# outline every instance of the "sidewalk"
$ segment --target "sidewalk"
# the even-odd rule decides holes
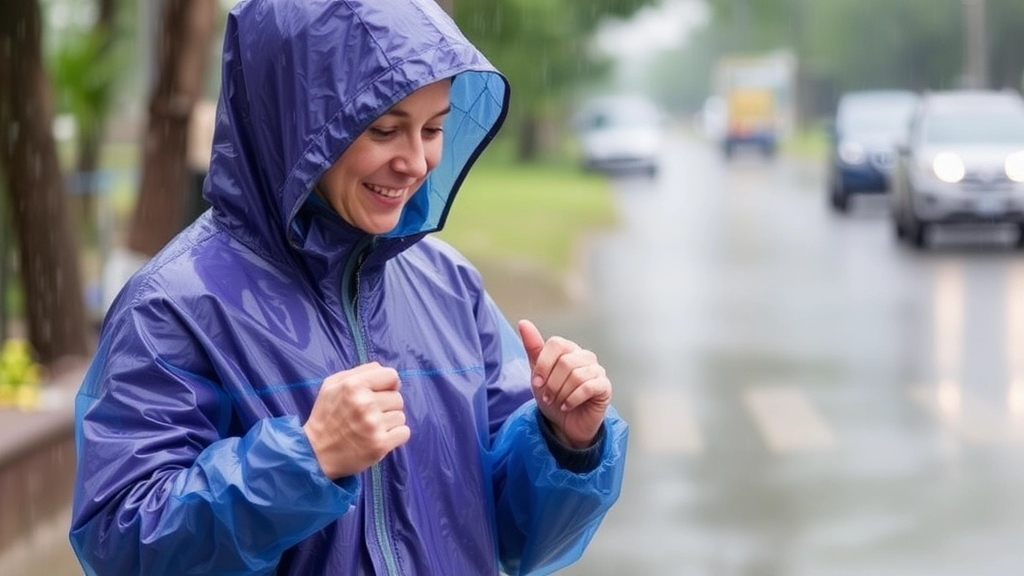
[[[84,375],[85,367],[81,366],[62,373],[59,377],[44,385],[38,410],[27,412],[10,409],[0,409],[0,526],[0,575],[47,575],[80,574],[68,543],[67,533],[76,463],[74,436],[74,396]]]

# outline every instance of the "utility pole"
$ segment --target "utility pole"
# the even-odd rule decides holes
[[[989,87],[988,68],[988,45],[986,11],[986,0],[962,0],[964,10],[965,32],[965,68],[964,72],[966,87],[979,89]]]

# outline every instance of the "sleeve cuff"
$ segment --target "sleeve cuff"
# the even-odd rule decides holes
[[[606,428],[603,422],[592,445],[587,448],[577,450],[564,445],[557,438],[549,422],[538,409],[536,415],[539,428],[547,446],[559,467],[574,473],[587,473],[597,468],[601,461],[606,437]]]

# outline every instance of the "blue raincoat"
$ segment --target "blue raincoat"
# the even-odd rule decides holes
[[[440,229],[467,170],[498,129],[508,108],[508,85],[432,0],[242,0],[228,17],[212,162],[204,194],[213,207],[130,279],[106,317],[96,355],[76,400],[78,460],[71,541],[88,574],[299,574],[474,575],[548,573],[577,560],[620,490],[628,429],[610,409],[596,467],[577,473],[560,467],[540,426],[529,386],[529,366],[520,340],[483,289],[478,272],[452,248],[426,234]],[[416,89],[443,78],[454,78],[441,163],[406,206],[396,231],[375,238],[346,224],[333,210],[309,197],[314,183],[371,121]],[[324,377],[372,360],[399,371],[411,440],[362,474],[333,481],[325,476],[302,429]]]

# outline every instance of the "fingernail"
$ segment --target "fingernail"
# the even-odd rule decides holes
[[[564,403],[560,406],[560,410],[564,412],[567,411],[568,411],[568,407],[566,403]]]
[[[536,388],[540,388],[543,384],[543,379],[539,376],[534,376],[532,380],[532,385]]]
[[[542,396],[542,401],[544,404],[548,404],[550,403],[550,399],[549,395],[546,394]]]

